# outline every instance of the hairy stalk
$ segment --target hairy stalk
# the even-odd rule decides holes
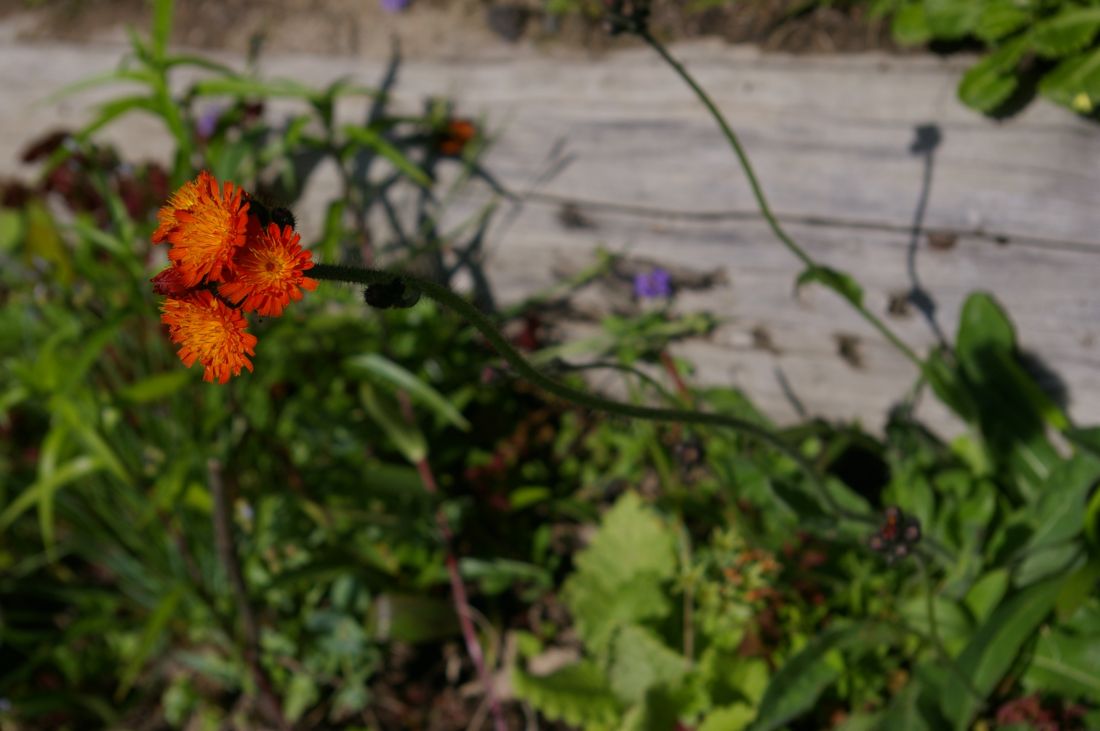
[[[666,63],[676,72],[693,91],[715,120],[738,159],[751,188],[759,209],[775,235],[802,264],[810,269],[820,269],[820,265],[799,245],[784,230],[769,205],[753,167],[738,137],[712,99],[680,62],[673,57],[667,49],[646,30],[639,30],[638,35],[657,52]],[[924,364],[920,357],[889,328],[882,320],[860,303],[852,302],[846,299],[865,320],[909,360],[923,372]]]
[[[924,561],[920,556],[915,554],[913,557],[917,565],[925,586],[926,611],[929,623],[929,639],[943,663],[947,665],[964,686],[968,692],[978,700],[984,703],[985,696],[976,689],[971,680],[961,669],[947,651],[939,633],[938,622],[935,609],[935,593],[930,572]]]
[[[477,637],[472,618],[473,611],[469,603],[467,592],[460,573],[454,549],[454,535],[443,509],[438,508],[435,518],[446,549],[445,562],[448,574],[455,611],[467,650],[483,689],[494,720],[495,731],[508,731],[500,702],[496,695],[492,677],[485,666],[484,655]],[[438,485],[427,457],[422,456],[417,461],[415,467],[425,491],[433,496],[439,493]],[[399,391],[398,396],[404,419],[410,424],[416,422],[410,398],[404,391]]]
[[[213,502],[213,519],[217,552],[230,581],[243,629],[245,659],[258,689],[261,707],[269,718],[281,731],[288,731],[291,727],[284,716],[272,684],[260,661],[260,639],[259,628],[251,605],[233,540],[228,498],[225,488],[221,465],[217,460],[210,459],[207,466],[208,476]]]
[[[732,429],[756,441],[769,445],[796,463],[809,479],[834,516],[871,524],[876,522],[872,516],[854,513],[839,505],[813,467],[796,449],[768,430],[750,421],[719,413],[649,407],[604,398],[569,386],[551,378],[532,366],[509,342],[488,317],[464,299],[447,288],[434,282],[407,274],[339,265],[318,264],[309,271],[310,276],[319,280],[348,282],[363,285],[392,285],[395,281],[410,289],[418,291],[458,314],[478,330],[498,353],[521,376],[537,387],[559,398],[593,410],[626,417],[651,421],[724,427]]]

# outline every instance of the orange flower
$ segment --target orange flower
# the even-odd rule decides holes
[[[302,289],[310,291],[316,289],[318,282],[303,275],[304,271],[314,266],[310,252],[301,248],[299,236],[290,225],[280,228],[278,224],[270,223],[266,228],[250,238],[246,247],[238,251],[234,264],[235,275],[219,287],[220,294],[233,302],[240,302],[239,306],[246,311],[255,311],[264,316],[279,316],[291,300],[297,301],[302,298]]]
[[[154,291],[157,295],[165,295],[171,297],[181,297],[191,289],[185,285],[181,276],[179,268],[174,266],[170,266],[151,279]]]
[[[220,190],[215,178],[203,172],[195,182],[193,193],[186,183],[174,197],[185,203],[188,196],[194,195],[194,203],[186,208],[177,208],[172,216],[176,224],[166,236],[172,245],[168,256],[180,270],[180,277],[185,287],[197,286],[205,279],[211,282],[220,282],[233,271],[233,255],[245,243],[248,218],[248,202],[242,199],[242,190],[227,181]]]
[[[253,355],[257,339],[246,331],[247,324],[240,312],[228,306],[208,291],[197,291],[183,298],[168,298],[163,305],[161,319],[168,327],[171,340],[179,345],[178,356],[188,368],[197,361],[204,366],[204,381],[226,383],[231,375],[239,375],[243,366],[252,372],[253,366],[247,355]]]
[[[438,140],[438,151],[445,156],[457,157],[461,155],[469,142],[477,136],[477,128],[472,121],[464,119],[451,119],[446,123]]]
[[[162,243],[168,240],[168,236],[179,223],[176,217],[177,211],[188,211],[197,204],[200,185],[206,185],[204,177],[211,177],[204,170],[195,181],[188,181],[169,198],[169,202],[158,211],[158,218],[159,224],[152,236],[152,243],[157,244]]]

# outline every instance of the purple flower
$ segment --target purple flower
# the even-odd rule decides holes
[[[404,10],[408,7],[410,0],[380,0],[380,4],[383,10],[393,13],[400,12]]]
[[[218,123],[224,110],[222,106],[216,105],[208,108],[196,121],[196,132],[200,139],[207,140],[213,136],[217,128]]]
[[[634,280],[634,290],[635,296],[641,299],[647,299],[667,297],[672,295],[671,278],[669,272],[661,268],[656,268],[649,272],[636,274]]]

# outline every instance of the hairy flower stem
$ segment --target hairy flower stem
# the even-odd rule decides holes
[[[458,314],[478,330],[506,362],[522,377],[543,390],[566,401],[600,412],[650,421],[723,427],[732,429],[758,442],[769,445],[796,463],[809,479],[834,516],[871,524],[877,523],[875,517],[852,512],[838,504],[814,468],[798,450],[770,431],[750,421],[719,413],[649,407],[611,400],[563,384],[544,374],[529,363],[508,341],[488,316],[446,287],[431,281],[407,274],[339,265],[319,264],[309,270],[310,276],[318,280],[347,282],[363,285],[391,285],[398,281],[406,288],[418,291]]]
[[[676,72],[693,91],[715,120],[738,159],[751,188],[759,209],[775,235],[802,264],[809,269],[817,269],[821,266],[786,233],[772,211],[746,152],[738,137],[712,99],[680,62],[673,57],[667,49],[646,30],[639,30],[638,35],[659,54],[664,61]],[[860,303],[850,301],[845,298],[866,321],[885,338],[905,357],[924,372],[925,365],[921,358],[877,316]]]

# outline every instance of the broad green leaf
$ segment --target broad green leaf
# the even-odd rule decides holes
[[[1078,535],[1084,527],[1082,521],[1090,494],[1100,479],[1100,459],[1087,454],[1080,454],[1058,464],[1044,485],[1043,490],[1031,514],[1031,521],[1034,531],[1027,545],[1027,551],[1034,551],[1042,547],[1068,540]]]
[[[368,148],[388,161],[398,170],[415,183],[425,188],[431,188],[432,179],[418,166],[396,147],[375,130],[367,127],[349,125],[343,128],[344,135],[351,142]]]
[[[667,615],[670,607],[665,584],[674,577],[677,563],[674,532],[664,524],[653,510],[644,505],[636,494],[628,492],[605,514],[600,527],[590,544],[576,555],[575,562],[577,568],[564,585],[562,595],[574,618],[578,632],[590,649],[598,651],[605,647],[618,627]]]
[[[982,40],[991,45],[1005,37],[1025,27],[1031,20],[1031,13],[1015,0],[984,0],[981,5],[981,9],[974,28],[974,34]]]
[[[1041,636],[1031,657],[1031,662],[1023,679],[1023,685],[1031,691],[1054,694],[1067,698],[1085,700],[1094,700],[1100,696],[1100,636],[1081,637],[1062,632],[1054,631]]]
[[[981,8],[981,4],[975,0],[924,0],[924,6],[927,25],[933,37],[940,39],[952,40],[961,38],[969,34],[974,28],[978,20]]]
[[[894,40],[901,45],[906,46],[921,45],[931,40],[932,36],[923,2],[917,0],[902,6],[895,14],[892,21],[891,29]]]
[[[715,709],[708,714],[696,731],[742,731],[749,727],[756,714],[755,708],[745,704],[736,704]]]
[[[610,686],[617,696],[627,705],[639,703],[644,699],[647,691],[661,685],[672,686],[679,682],[687,672],[688,664],[686,659],[663,643],[653,632],[637,625],[627,625],[617,632],[612,644],[609,672]]]
[[[912,681],[893,697],[885,713],[880,717],[872,728],[876,731],[936,731],[936,726],[927,719],[921,706],[921,695],[924,689],[920,681]]]
[[[807,269],[801,273],[796,282],[796,288],[800,288],[809,282],[816,282],[827,287],[857,307],[862,307],[863,297],[863,291],[859,284],[848,274],[826,267],[816,266]]]
[[[829,628],[813,639],[799,652],[787,661],[773,676],[761,701],[757,718],[751,727],[752,731],[772,731],[782,727],[814,706],[823,691],[834,683],[840,675],[840,668],[826,658],[832,651],[856,644],[865,644],[871,641],[865,628],[850,625]]]
[[[1100,100],[1100,48],[1065,59],[1053,70],[1045,75],[1040,82],[1039,87],[1040,92],[1052,101],[1071,109],[1089,113]]]
[[[1011,41],[987,55],[966,71],[958,87],[958,98],[967,106],[984,113],[992,113],[1008,101],[1017,88],[1019,83],[1017,68],[1027,48],[1027,38],[1021,37]]]
[[[1100,29],[1100,8],[1083,8],[1068,6],[1052,17],[1042,20],[1033,27],[1031,34],[1031,45],[1040,54],[1048,57],[1057,58],[1079,51],[1088,46]]]
[[[1001,568],[990,571],[977,580],[971,587],[964,598],[964,602],[978,622],[984,622],[998,605],[1008,589],[1010,577],[1006,569]]]
[[[284,692],[283,703],[283,712],[287,721],[294,723],[298,722],[306,711],[315,704],[320,697],[320,690],[311,676],[303,672],[294,672]]]
[[[933,606],[938,631],[949,652],[958,652],[973,634],[973,625],[965,610],[957,603],[943,596],[934,596]],[[899,604],[898,611],[908,625],[926,635],[931,635],[931,619],[928,613],[927,601],[923,595],[905,600]]]
[[[564,722],[574,727],[599,724],[612,724],[620,715],[619,704],[603,673],[592,662],[582,661],[544,676],[531,675],[518,668],[513,669],[511,680],[516,697],[526,701],[551,720]]]
[[[463,431],[470,430],[470,424],[448,400],[432,387],[398,364],[378,354],[371,353],[350,358],[346,362],[347,369],[354,374],[367,375],[390,386],[406,391],[413,400],[429,408],[440,417]]]
[[[0,208],[0,253],[8,253],[14,251],[22,240],[25,233],[24,215],[21,211],[4,208]]]
[[[991,693],[1011,667],[1026,642],[1033,637],[1040,624],[1053,609],[1063,578],[1056,577],[1032,585],[1014,595],[998,607],[987,621],[981,625],[973,638],[957,659],[957,667],[983,698],[975,698],[964,684],[955,682],[945,683],[941,695],[941,706],[946,716],[959,731],[968,728],[984,699]]]
[[[1070,619],[1087,599],[1097,593],[1100,588],[1100,559],[1094,558],[1068,576],[1057,598],[1055,610],[1059,620],[1066,621]]]

